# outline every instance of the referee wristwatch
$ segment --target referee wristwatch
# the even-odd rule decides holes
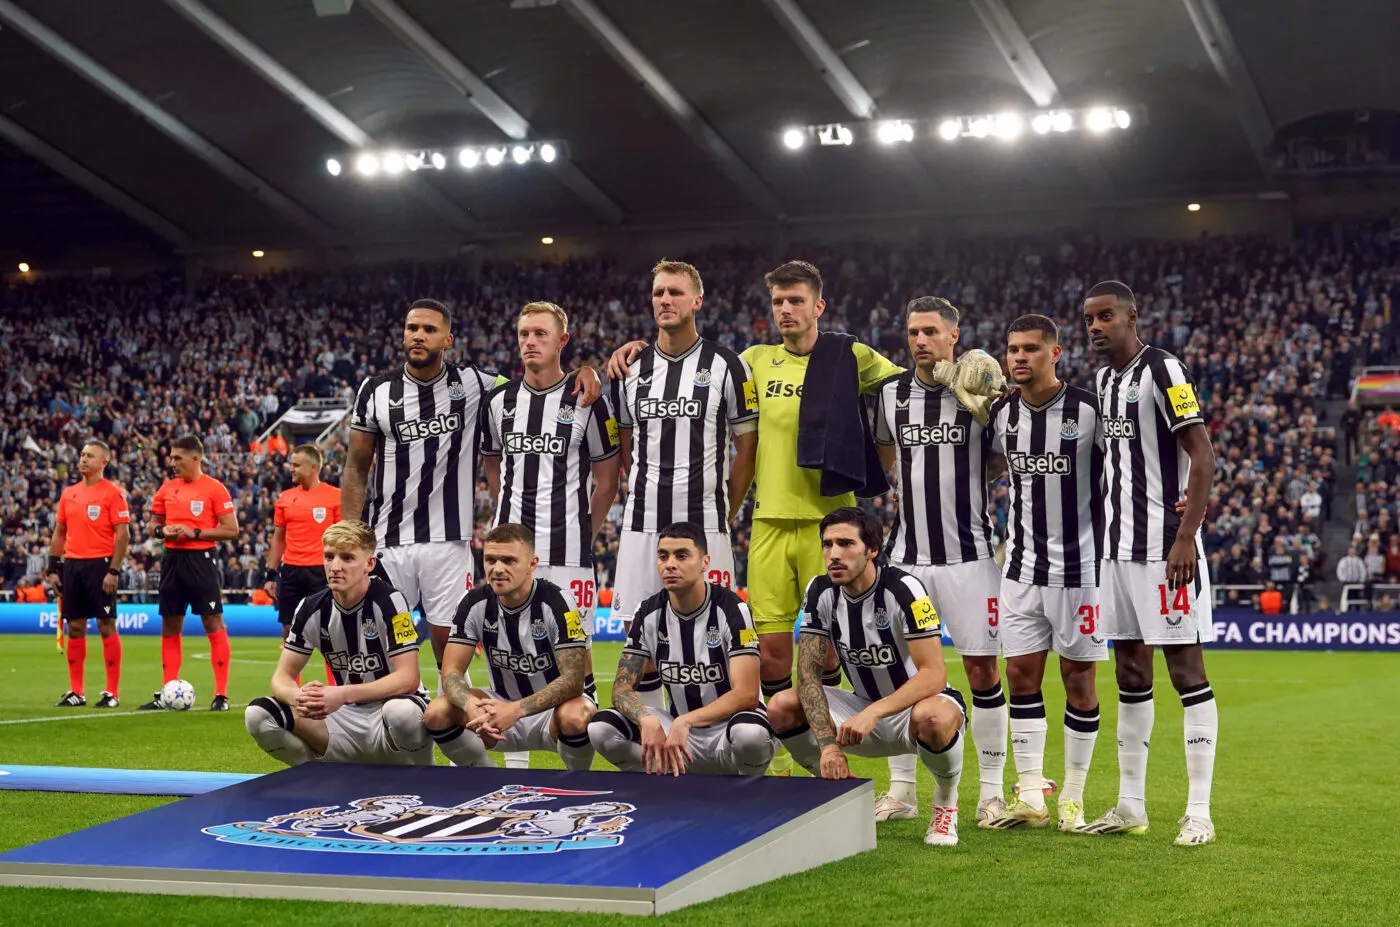
[[[120,577],[121,574],[119,569],[109,568],[106,572],[109,576]]]
[[[202,534],[202,529],[196,526],[193,530],[193,537],[197,540],[201,538]]]

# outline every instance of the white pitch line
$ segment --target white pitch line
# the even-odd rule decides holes
[[[105,709],[105,713],[77,714],[21,719],[0,720],[0,725],[9,725],[67,721],[154,716],[173,714],[180,714],[180,712],[158,711],[136,711],[114,712]],[[229,704],[231,709],[246,707],[246,703]]]

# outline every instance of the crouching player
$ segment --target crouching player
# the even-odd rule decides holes
[[[557,752],[569,770],[589,770],[594,754],[586,729],[596,709],[596,688],[588,670],[590,643],[581,615],[572,598],[558,586],[534,575],[539,564],[532,531],[519,524],[505,523],[491,530],[484,539],[483,562],[488,585],[472,590],[458,606],[443,657],[443,693],[430,704],[423,720],[428,732],[446,756],[459,766],[494,766],[486,751],[489,747],[508,752],[543,750]],[[490,667],[491,691],[471,688],[466,674],[479,644]]]
[[[419,765],[432,765],[432,745],[423,728],[423,711],[428,703],[421,690],[417,635],[406,599],[388,583],[370,576],[375,564],[376,539],[371,527],[360,521],[341,521],[329,527],[321,538],[328,588],[307,597],[295,610],[271,684],[272,697],[258,697],[245,709],[245,725],[250,736],[269,754],[290,766],[310,761]],[[333,687],[316,680],[299,686],[296,681],[315,648],[319,648],[335,680]]]
[[[770,722],[797,762],[815,776],[837,780],[850,775],[845,753],[872,758],[917,754],[934,778],[933,815],[924,839],[930,845],[949,846],[957,844],[957,795],[962,766],[960,739],[967,715],[961,694],[948,686],[941,645],[941,622],[919,580],[897,568],[876,566],[883,534],[876,518],[857,508],[839,508],[824,517],[820,529],[827,574],[811,581],[806,594],[797,663],[798,688],[778,693],[768,704]],[[821,684],[828,642],[834,644],[853,692]]]
[[[664,527],[657,535],[657,567],[663,591],[643,601],[636,610],[613,685],[613,708],[596,714],[588,733],[597,751],[621,770],[680,775],[686,772],[717,774],[763,775],[777,747],[759,697],[759,640],[748,606],[728,588],[705,580],[710,563],[706,533],[695,523],[681,522]],[[645,705],[636,688],[648,663],[653,662],[669,695],[669,712]]]

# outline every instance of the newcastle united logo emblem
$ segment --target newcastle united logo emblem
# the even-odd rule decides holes
[[[1140,384],[1135,381],[1130,384],[1125,392],[1125,400],[1130,403],[1138,402],[1140,398]]]
[[[710,369],[699,369],[696,373],[693,379],[694,385],[698,387],[710,387],[712,382],[712,375]]]
[[[204,828],[202,832],[222,842],[279,849],[386,855],[517,855],[606,848],[622,845],[635,805],[602,799],[613,792],[568,790],[509,784],[492,793],[449,807],[426,806],[416,794],[353,799],[349,804],[310,808],[257,821],[244,821]],[[551,803],[581,798],[584,803],[555,808]],[[552,807],[537,807],[547,801]]]
[[[447,391],[449,398],[453,400],[460,400],[465,398],[467,394],[466,385],[459,381],[455,381],[449,384]]]
[[[557,422],[561,424],[571,424],[575,421],[576,411],[575,406],[562,406],[558,409],[557,416]]]
[[[1079,435],[1079,424],[1077,420],[1065,420],[1062,424],[1060,431],[1062,438],[1069,440],[1076,440]]]

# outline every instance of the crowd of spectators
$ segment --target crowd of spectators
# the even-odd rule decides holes
[[[401,315],[411,299],[428,295],[448,302],[456,312],[454,358],[512,375],[519,369],[512,320],[523,302],[548,298],[569,311],[573,336],[564,364],[599,363],[617,344],[652,333],[647,265],[595,258],[542,263],[416,265],[244,277],[41,280],[0,290],[0,363],[8,373],[0,404],[0,580],[10,589],[39,572],[59,491],[75,477],[76,448],[87,435],[98,435],[115,449],[109,476],[129,491],[134,519],[133,552],[122,588],[151,592],[160,547],[144,530],[149,500],[165,476],[164,453],[173,436],[193,431],[207,446],[206,470],[229,486],[245,531],[240,543],[220,545],[227,587],[250,588],[270,536],[272,501],[287,481],[282,456],[248,450],[252,441],[300,398],[350,396],[362,378],[398,363]],[[954,244],[941,253],[871,242],[793,246],[782,256],[751,247],[716,247],[688,255],[705,277],[701,332],[736,350],[775,338],[762,273],[793,254],[815,262],[826,274],[824,327],[854,332],[899,363],[908,363],[901,318],[903,304],[916,295],[944,295],[964,311],[961,345],[999,353],[1005,324],[1021,313],[1044,312],[1061,325],[1061,378],[1091,388],[1094,366],[1080,320],[1082,292],[1100,278],[1122,278],[1138,294],[1143,338],[1177,354],[1194,373],[1220,462],[1205,535],[1215,581],[1263,584],[1274,548],[1281,542],[1298,570],[1318,576],[1325,566],[1319,538],[1337,497],[1336,430],[1323,404],[1347,396],[1353,367],[1400,356],[1400,328],[1392,306],[1400,296],[1400,243],[1320,234],[1283,245],[1249,237],[1102,245],[1086,237]],[[1358,545],[1389,544],[1397,514],[1396,432],[1369,426],[1359,446]],[[596,547],[605,586],[615,565],[617,508]],[[345,437],[334,433],[327,443],[329,480],[337,483]],[[1005,484],[992,489],[998,535],[1006,535]],[[892,521],[891,498],[869,503]],[[740,523],[735,546],[746,548],[748,525]],[[491,506],[483,485],[478,500],[483,519]]]

